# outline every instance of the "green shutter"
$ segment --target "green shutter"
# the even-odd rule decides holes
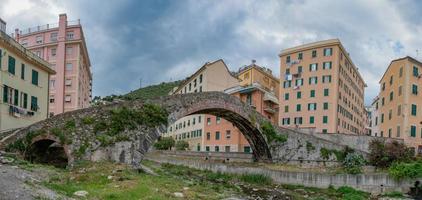
[[[325,111],[326,110],[328,109],[328,103],[326,101],[323,106]]]
[[[324,124],[328,123],[328,116],[323,116],[323,122]]]
[[[310,97],[315,97],[315,90],[311,90],[310,93]]]
[[[329,96],[329,89],[324,89],[324,96]]]
[[[297,99],[301,99],[301,92],[297,92]]]
[[[314,116],[310,116],[310,124],[314,124]]]
[[[416,137],[416,126],[411,126],[411,137]]]
[[[417,106],[413,104],[412,103],[411,110],[411,114],[414,116],[418,115],[417,114]]]
[[[19,91],[15,89],[14,92],[14,105],[17,106],[18,106],[19,102]]]
[[[38,85],[38,72],[34,70],[32,70],[32,84],[39,86]]]
[[[28,99],[27,101],[28,95],[25,93],[24,92],[23,99],[24,97],[23,102],[23,108],[27,109],[27,107]]]
[[[14,58],[10,56],[9,55],[8,64],[8,72],[14,75],[15,73],[15,58]]]
[[[6,103],[8,102],[8,86],[6,85],[4,85],[3,90],[3,102]]]
[[[23,79],[24,81],[25,77],[25,64],[22,64],[21,67],[21,79]]]

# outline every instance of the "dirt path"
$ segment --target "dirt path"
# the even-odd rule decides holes
[[[0,200],[21,200],[44,199],[67,199],[62,196],[58,194],[53,191],[46,188],[41,185],[41,181],[45,180],[47,175],[45,172],[37,171],[30,171],[22,169],[16,166],[10,165],[0,165]]]

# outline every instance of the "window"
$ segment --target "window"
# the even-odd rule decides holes
[[[297,99],[301,99],[301,92],[299,90],[297,93]]]
[[[282,123],[282,125],[289,125],[290,123],[290,118],[283,118]]]
[[[71,86],[72,84],[72,80],[70,79],[66,79],[65,82],[66,87],[67,86]]]
[[[294,124],[299,125],[297,124],[302,124],[303,120],[302,122],[302,117],[295,117],[294,120]]]
[[[389,96],[390,102],[393,101],[393,95],[394,97],[393,91],[389,93],[391,94]]]
[[[309,121],[310,124],[314,124],[314,116],[310,116]]]
[[[402,94],[402,86],[399,86],[399,95],[397,96],[401,96]]]
[[[295,86],[302,86],[303,84],[303,79],[296,79],[295,82]]]
[[[324,51],[324,56],[331,56],[332,54],[332,48],[325,48]]]
[[[14,57],[9,56],[8,59],[8,72],[11,74],[15,75],[15,63],[16,61]]]
[[[331,83],[331,75],[325,75],[327,76],[323,76],[322,82],[325,83]]]
[[[72,31],[70,31],[66,33],[66,37],[69,41],[70,40],[74,38],[74,32]]]
[[[310,97],[315,97],[315,90],[311,90],[310,93]]]
[[[33,111],[37,111],[38,109],[38,101],[37,97],[31,96],[31,110]]]
[[[385,83],[382,83],[382,91],[386,90],[385,89]]]
[[[51,50],[51,54],[53,57],[56,56],[57,49],[56,48],[52,48]]]
[[[72,63],[67,63],[66,66],[66,70],[68,71],[72,71],[73,67]]]
[[[246,102],[248,105],[252,105],[252,96],[249,92],[249,94],[247,94],[247,97]]]
[[[303,58],[303,53],[298,53],[298,60],[302,60]]]
[[[388,137],[391,138],[392,133],[392,129],[390,128],[388,131]]]
[[[210,132],[207,132],[207,140],[210,140],[211,136]]]
[[[413,84],[412,87],[412,94],[417,95],[418,93],[418,86]]]
[[[73,53],[73,47],[67,47],[66,50],[66,54],[68,55],[72,55]]]
[[[303,70],[302,66],[298,66],[298,72],[299,74],[303,72]]]
[[[308,109],[309,111],[313,111],[317,109],[317,104],[315,103],[309,103],[308,105]]]
[[[317,63],[312,63],[314,64],[310,64],[309,69],[309,71],[317,71],[318,65]]]
[[[55,101],[55,99],[53,95],[51,96],[50,97],[49,103],[50,101],[50,103],[54,103]]]
[[[401,114],[401,109],[402,111],[401,106],[402,105],[398,105],[397,114],[399,117]]]
[[[203,77],[202,73],[201,75],[200,73],[199,79],[199,83],[202,83]]]
[[[317,52],[318,51],[314,50],[312,52],[312,58],[318,57],[317,56]]]
[[[413,66],[413,76],[418,77],[419,75],[418,68],[415,66]]]
[[[216,119],[216,123],[219,124],[220,124],[221,120],[221,117],[218,117],[217,115]]]
[[[13,104],[16,106],[18,106],[19,102],[19,91],[15,89],[14,92],[14,99]]]
[[[201,116],[198,116],[198,123],[201,123]]]
[[[56,32],[52,33],[51,32],[50,39],[52,42],[58,41],[57,40],[58,33]]]
[[[53,79],[54,80],[50,80],[50,88],[55,88],[55,80]]]
[[[381,114],[381,123],[385,122],[384,121],[384,114]]]
[[[207,125],[211,125],[211,118],[207,118]]]
[[[23,108],[26,109],[27,109],[28,101],[28,94],[24,93],[23,94]]]
[[[32,84],[38,86],[38,82],[39,84],[38,79],[38,71],[34,70],[32,70]]]
[[[67,103],[71,102],[71,95],[66,95],[65,98],[65,102],[69,102]]]
[[[328,123],[328,116],[323,116],[323,123],[326,124]]]
[[[301,111],[301,104],[297,104],[296,107],[296,111]]]
[[[287,88],[291,87],[291,81],[284,81],[283,84],[283,88]]]
[[[210,147],[208,146],[206,146],[206,151],[209,152],[210,151]]]
[[[324,96],[329,96],[329,89],[325,88],[327,89],[324,89]]]
[[[332,67],[332,62],[324,62],[323,64],[323,68],[324,70],[327,69],[331,69]]]
[[[411,128],[411,137],[416,137],[416,126],[412,125]]]
[[[382,106],[384,106],[385,102],[385,98],[383,97],[381,100]]]
[[[393,119],[392,118],[392,110],[390,108],[389,113],[389,120]]]
[[[25,78],[25,64],[21,64],[21,79],[24,80]]]
[[[284,98],[285,100],[289,100],[289,93],[285,93]]]
[[[416,116],[417,114],[417,105],[413,104],[411,106],[411,114],[412,116]]]
[[[318,77],[314,76],[316,77],[310,77],[309,80],[309,85],[316,84],[317,84],[318,80],[317,82]]]
[[[328,110],[328,102],[324,102],[323,104],[323,108],[324,110]]]
[[[36,36],[36,43],[38,44],[42,44],[43,43],[43,39],[42,36]]]
[[[399,77],[402,77],[403,73],[403,67],[400,68]]]
[[[289,106],[287,105],[285,105],[284,110],[285,113],[288,113],[289,111]]]
[[[220,132],[218,130],[215,135],[215,140],[219,140],[220,138]]]
[[[393,83],[393,76],[390,76],[390,79],[389,84],[392,85]]]
[[[401,131],[400,126],[397,126],[397,132],[396,137],[400,137]]]
[[[250,146],[244,146],[244,153],[251,153],[251,149]]]
[[[41,51],[36,51],[35,54],[39,57],[41,58]]]
[[[286,63],[290,63],[291,59],[290,61],[290,56],[287,56],[286,59]]]
[[[231,137],[231,131],[230,130],[226,130],[226,139],[230,139]]]

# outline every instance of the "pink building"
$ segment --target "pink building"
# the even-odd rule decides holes
[[[15,37],[17,41],[40,57],[49,62],[57,74],[50,77],[49,92],[49,108],[50,116],[77,109],[85,108],[90,105],[92,94],[92,76],[90,68],[90,61],[81,24],[80,21],[67,21],[67,14],[60,14],[58,24],[49,24],[23,30],[15,29]]]

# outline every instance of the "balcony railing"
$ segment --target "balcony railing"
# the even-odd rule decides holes
[[[59,26],[58,22],[53,24],[50,24],[42,25],[25,29],[19,31],[19,34],[24,35],[39,32],[51,29],[58,28]],[[72,21],[67,21],[67,26],[75,26],[80,25],[80,19]]]

